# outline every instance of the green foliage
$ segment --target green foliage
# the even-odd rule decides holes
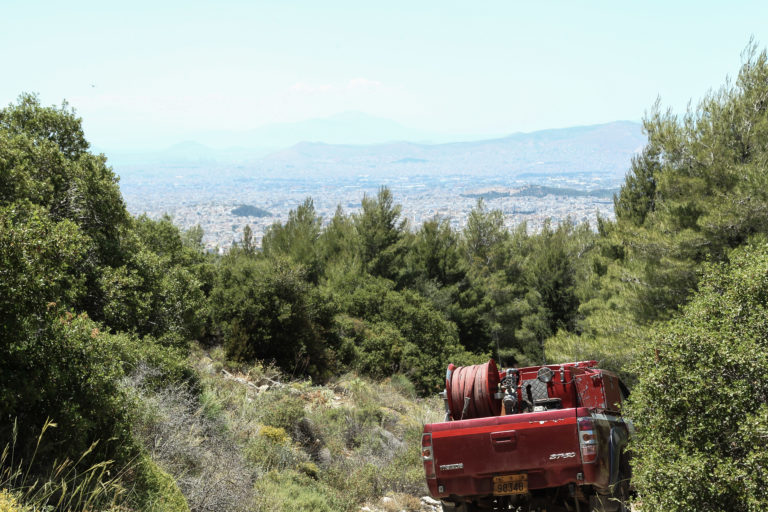
[[[768,381],[763,377],[768,371],[768,247],[765,238],[758,238],[754,243],[730,253],[730,263],[708,266],[697,293],[679,316],[662,327],[645,346],[634,370],[640,378],[630,399],[629,412],[637,427],[637,437],[631,446],[635,454],[634,480],[644,507],[656,510],[764,510],[768,504],[766,468],[765,434],[768,429]]]
[[[110,461],[97,462],[90,465],[85,462],[95,445],[93,445],[76,460],[66,459],[55,461],[45,474],[37,471],[37,451],[33,452],[28,460],[17,458],[16,443],[18,432],[18,425],[14,423],[14,437],[10,444],[4,446],[0,456],[0,512],[29,512],[43,510],[116,510],[129,501],[122,481],[125,476],[120,472],[112,474],[114,464]],[[45,438],[58,425],[47,421],[42,427],[37,442],[37,447],[47,445]]]
[[[316,215],[313,200],[308,197],[297,209],[289,211],[289,218],[285,224],[275,223],[268,229],[263,238],[262,243],[264,254],[269,258],[282,257],[287,257],[305,267],[309,281],[316,281],[318,277],[319,267],[318,241],[322,219]]]
[[[143,454],[136,464],[136,479],[137,491],[134,499],[140,510],[150,512],[189,512],[190,508],[172,476],[159,467],[152,459]]]
[[[40,106],[38,96],[30,94],[22,94],[19,98],[18,103],[0,111],[0,129],[8,132],[12,135],[29,136],[36,140],[50,142],[68,158],[76,158],[86,153],[89,147],[81,127],[82,120],[76,116],[75,112],[69,108],[65,101],[60,108]]]
[[[324,484],[301,472],[291,470],[278,473],[274,471],[269,473],[257,482],[258,498],[257,505],[259,510],[271,512],[332,512],[352,510],[354,505],[350,499],[334,493]]]
[[[603,365],[621,371],[630,380],[635,379],[628,370],[653,324],[671,319],[697,289],[702,267],[707,262],[726,261],[731,250],[744,244],[748,237],[768,232],[768,200],[765,167],[768,157],[768,104],[764,101],[768,91],[768,58],[751,43],[745,51],[743,64],[735,81],[708,95],[681,117],[660,109],[658,102],[643,123],[649,140],[642,153],[635,157],[624,185],[614,200],[617,219],[615,223],[602,220],[598,223],[599,235],[588,259],[592,262],[587,272],[578,272],[575,290],[579,303],[574,328],[567,326],[545,343],[548,357],[558,359],[571,353],[573,359],[588,357],[603,361]]]
[[[234,254],[221,261],[216,284],[211,293],[211,305],[213,317],[221,328],[230,357],[242,361],[252,361],[256,359],[273,360],[281,367],[292,372],[303,372],[319,376],[329,370],[325,341],[323,337],[325,323],[330,321],[330,317],[320,297],[307,281],[303,267],[284,260],[265,260]]]
[[[577,254],[583,252],[583,247],[589,243],[591,233],[583,229],[577,233],[570,222],[563,223],[553,230],[547,221],[539,235],[532,240],[532,246],[525,263],[525,273],[524,280],[529,289],[536,290],[540,298],[542,307],[546,309],[547,321],[550,333],[563,329],[573,330],[578,302],[575,289],[577,276],[575,266],[578,262]],[[578,236],[587,239],[582,243]]]
[[[436,391],[440,385],[444,368],[450,362],[463,363],[474,358],[459,345],[455,326],[431,306],[429,302],[411,290],[396,291],[391,280],[369,277],[349,280],[342,287],[335,290],[340,309],[347,314],[336,317],[339,338],[352,343],[355,348],[354,367],[371,376],[382,377],[400,372],[407,376],[421,392]]]
[[[183,262],[187,259],[185,252],[184,242],[180,230],[172,222],[172,218],[166,214],[161,219],[156,221],[152,220],[145,215],[141,215],[133,221],[133,232],[141,242],[144,248],[158,255],[160,255],[171,264],[177,264]],[[196,236],[202,237],[201,230]]]
[[[205,315],[205,300],[200,283],[188,269],[180,265],[169,266],[168,261],[154,252],[142,249],[132,255],[125,265],[116,268],[105,267],[99,280],[99,285],[102,295],[102,320],[113,329],[136,332],[142,335],[160,336],[164,334],[174,333],[187,337],[195,336],[202,331]]]
[[[304,402],[298,396],[288,393],[275,396],[275,399],[268,401],[264,404],[264,413],[261,417],[261,422],[265,425],[288,432],[294,432],[295,428],[299,421],[304,415]]]
[[[467,225],[464,232],[466,257],[470,263],[493,271],[498,269],[503,263],[499,253],[509,234],[505,228],[503,215],[500,210],[488,210],[483,200],[478,198],[477,206],[470,212],[467,221]]]
[[[359,257],[357,253],[359,244],[358,237],[352,218],[344,214],[343,209],[338,205],[336,212],[320,235],[318,241],[319,250],[322,256],[326,276],[333,274],[335,269],[343,275],[360,267]]]
[[[98,280],[100,308],[96,317],[114,329],[159,337],[168,334],[173,334],[188,338],[201,336],[204,332],[207,313],[203,285],[197,277],[205,269],[198,250],[184,246],[182,235],[167,216],[157,222],[143,216],[133,221],[133,230],[123,239],[124,257],[122,265],[115,267],[102,267]]]
[[[521,225],[512,231],[503,231],[501,211],[488,211],[480,201],[472,214],[473,222],[466,227],[465,236],[469,268],[465,281],[460,285],[457,305],[448,310],[449,315],[458,325],[462,344],[475,351],[492,351],[503,365],[524,365],[545,362],[543,343],[560,329],[576,330],[580,302],[577,285],[585,278],[595,236],[587,225],[576,226],[568,220],[553,228],[547,221],[539,234],[528,234],[526,224]]]
[[[406,261],[413,279],[435,282],[442,286],[448,286],[460,282],[466,274],[466,267],[461,257],[460,240],[459,234],[453,231],[447,219],[437,217],[423,223],[416,233],[406,256]]]
[[[75,458],[86,450],[93,441],[117,438],[116,442],[104,443],[99,447],[105,458],[126,457],[131,445],[127,429],[128,411],[119,380],[122,375],[121,363],[115,355],[120,353],[122,338],[99,332],[99,326],[83,315],[78,316],[52,309],[34,329],[23,330],[11,337],[4,337],[0,352],[0,372],[3,376],[0,386],[0,401],[3,420],[0,424],[0,439],[9,439],[11,426],[15,418],[23,435],[19,440],[19,452],[31,452],[36,442],[35,432],[50,418],[60,426],[49,435],[42,454],[56,447],[57,455]]]
[[[642,154],[635,158],[625,184],[615,201],[619,235],[624,243],[627,271],[638,281],[635,316],[641,321],[667,318],[696,288],[698,267],[703,261],[724,261],[729,250],[742,244],[754,233],[765,233],[768,229],[768,179],[765,169],[768,153],[765,141],[768,136],[768,105],[765,100],[768,89],[768,58],[753,45],[747,48],[744,62],[735,82],[709,94],[680,119],[669,111],[661,112],[658,103],[643,124],[649,141]]]
[[[52,222],[43,209],[22,202],[0,207],[0,308],[0,347],[6,348],[8,341],[27,326],[33,329],[49,309],[77,303],[85,292],[85,284],[80,273],[85,263],[88,241],[71,221]]]
[[[360,254],[364,269],[372,275],[392,279],[396,279],[402,271],[404,251],[405,247],[403,242],[406,225],[405,221],[399,221],[401,206],[395,204],[391,191],[386,187],[381,187],[376,197],[363,196],[360,214],[353,216],[354,223],[360,245]]]
[[[17,103],[0,111],[0,375],[0,440],[10,440],[12,425],[17,425],[14,444],[15,455],[29,461],[28,477],[46,479],[46,471],[77,459],[76,472],[83,477],[82,464],[106,467],[120,475],[120,482],[132,488],[142,510],[185,510],[173,496],[173,481],[152,468],[151,460],[132,466],[139,451],[131,430],[135,403],[124,387],[127,375],[150,363],[158,370],[152,380],[156,385],[191,377],[180,348],[200,329],[199,314],[205,297],[195,276],[202,262],[200,246],[186,246],[168,217],[156,222],[143,218],[132,222],[122,201],[116,178],[103,157],[89,153],[79,119],[69,107],[42,107],[34,95],[22,95]],[[152,507],[140,495],[152,492],[156,485],[157,505]],[[58,426],[41,438],[37,436],[50,419]],[[69,497],[83,481],[56,492]],[[110,328],[157,338],[110,333]],[[81,505],[59,505],[63,510]]]
[[[21,95],[18,104],[0,110],[0,204],[4,205],[21,200],[27,200],[46,209],[54,221],[71,220],[94,242],[96,263],[113,262],[119,258],[119,232],[127,223],[129,218],[119,191],[115,175],[106,165],[106,157],[89,154],[80,121],[65,103],[61,108],[41,106],[37,97],[32,95]]]

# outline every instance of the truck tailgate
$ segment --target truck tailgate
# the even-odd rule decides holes
[[[492,493],[493,476],[526,473],[528,489],[549,487],[577,481],[581,466],[576,409],[570,408],[543,412],[528,413],[431,424],[427,431],[431,431],[437,484],[444,490],[438,495]]]

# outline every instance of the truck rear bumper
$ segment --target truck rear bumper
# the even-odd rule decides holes
[[[493,494],[493,477],[498,475],[466,475],[468,476],[458,475],[448,478],[440,477],[427,480],[430,493],[433,498],[446,498],[453,495],[466,497],[477,496],[488,496]],[[504,474],[524,473],[528,475],[528,489],[532,490],[565,486],[572,483],[582,485],[589,482],[585,482],[585,476],[581,464],[563,465],[555,468],[551,467],[544,470],[537,470],[513,472]]]

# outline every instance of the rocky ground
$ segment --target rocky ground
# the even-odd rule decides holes
[[[366,504],[360,508],[360,512],[411,512],[415,511],[424,512],[441,512],[440,502],[428,496],[424,496],[420,498],[412,496],[397,495],[382,497],[376,504]],[[413,508],[417,503],[419,508]]]

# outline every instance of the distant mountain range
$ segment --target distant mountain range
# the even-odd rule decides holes
[[[594,174],[622,177],[630,166],[631,157],[643,147],[645,140],[639,122],[619,121],[604,124],[518,133],[503,137],[476,141],[441,143],[409,142],[350,143],[355,126],[362,126],[356,140],[386,140],[389,135],[407,135],[408,130],[395,122],[355,113],[299,123],[273,125],[237,135],[227,134],[225,139],[232,142],[240,136],[243,142],[258,140],[277,144],[281,141],[302,140],[267,154],[255,145],[218,149],[192,141],[181,142],[163,151],[141,154],[107,153],[115,168],[140,165],[145,168],[214,167],[240,167],[245,173],[293,176],[386,175],[419,174],[428,175],[499,175],[527,177],[578,174]],[[412,137],[419,137],[418,132],[411,132]],[[345,145],[332,142],[346,140]]]
[[[224,148],[244,148],[273,151],[286,148],[300,142],[320,142],[328,144],[346,144],[363,145],[405,140],[420,142],[438,142],[445,141],[445,137],[428,132],[407,127],[395,121],[354,111],[350,111],[327,117],[289,123],[274,123],[262,126],[252,130],[242,131],[223,131],[203,133],[200,137],[207,145]]]
[[[500,190],[491,190],[484,192],[458,194],[462,197],[477,199],[481,198],[485,200],[495,199],[505,197],[532,197],[541,198],[550,195],[561,197],[591,197],[607,199],[611,199],[613,195],[619,192],[619,188],[605,189],[595,189],[587,190],[559,187],[553,187],[537,185],[528,185],[518,189],[502,191]]]
[[[630,165],[631,157],[643,147],[645,140],[639,123],[620,121],[605,124],[514,134],[506,137],[479,141],[436,144],[423,144],[403,142],[369,145],[343,145],[303,142],[265,157],[260,161],[269,170],[306,174],[346,173],[369,174],[412,174],[533,175],[574,174],[579,173],[624,176]]]

